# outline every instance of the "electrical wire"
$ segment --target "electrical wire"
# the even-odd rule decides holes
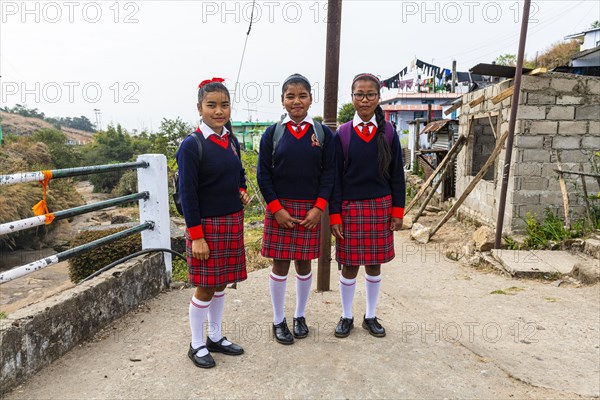
[[[251,32],[253,20],[254,8],[256,0],[253,0],[251,13],[248,31],[247,31],[244,45],[238,71],[234,88],[237,90],[242,67],[244,59],[249,36]]]

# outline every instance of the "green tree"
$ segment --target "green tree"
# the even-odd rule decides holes
[[[323,117],[321,116],[314,116],[316,117],[312,117],[314,121],[321,123],[323,123]]]
[[[355,109],[352,103],[346,103],[341,106],[338,112],[338,122],[340,123],[344,123],[352,120],[354,116],[355,110]]]
[[[47,145],[55,167],[59,169],[76,167],[81,165],[82,157],[78,147],[69,145],[67,145],[68,139],[64,133],[60,131],[52,129],[43,129],[33,134],[31,138],[34,142],[42,142]]]
[[[128,133],[119,125],[115,126],[109,125],[106,132],[99,132],[94,135],[94,140],[91,144],[84,146],[84,157],[86,165],[98,165],[127,162],[132,160],[134,156],[134,148],[132,144],[132,140]],[[110,192],[117,184],[122,176],[123,172],[112,172],[110,173],[92,174],[89,178],[94,187],[94,192]]]
[[[517,61],[517,56],[514,54],[505,54],[497,57],[495,61],[496,61],[496,64],[504,66],[515,66]]]
[[[590,29],[600,28],[600,20],[597,20],[595,21],[590,25]]]
[[[187,135],[191,133],[192,127],[178,117],[174,120],[164,118],[161,122],[158,133],[150,136],[153,143],[152,152],[164,154],[169,158],[173,158],[179,145]]]

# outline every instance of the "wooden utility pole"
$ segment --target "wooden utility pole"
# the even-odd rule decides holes
[[[495,249],[500,249],[502,244],[502,238],[505,209],[512,154],[514,135],[518,108],[523,66],[525,53],[525,49],[530,11],[531,0],[524,0],[523,9],[523,18],[521,28],[514,82],[514,91],[511,105],[509,121],[508,136],[506,143],[506,152],[503,169],[503,176],[498,211],[495,240]]]
[[[338,92],[339,67],[340,45],[341,21],[342,0],[328,0],[327,30],[326,49],[325,84],[324,103],[324,122],[334,133],[337,128],[337,112],[338,104],[337,100]],[[329,223],[329,212],[327,207],[322,216],[321,221],[321,254],[318,262],[317,291],[326,291],[330,290],[331,246],[331,235]]]

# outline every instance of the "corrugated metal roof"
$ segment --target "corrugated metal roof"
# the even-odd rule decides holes
[[[425,133],[432,132],[432,133],[436,132],[440,130],[448,124],[450,122],[455,121],[457,120],[447,119],[443,119],[445,120],[441,120],[430,122],[421,132],[421,133]]]

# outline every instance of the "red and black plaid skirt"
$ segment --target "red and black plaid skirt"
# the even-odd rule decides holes
[[[343,201],[341,212],[344,240],[336,239],[336,260],[343,265],[353,266],[382,264],[391,261],[395,256],[393,238],[393,233],[390,229],[392,204],[391,195],[379,198],[364,200]]]
[[[263,241],[261,254],[265,257],[280,260],[310,260],[319,258],[320,254],[320,240],[321,226],[320,222],[312,231],[296,224],[293,229],[289,229],[281,228],[268,208],[267,209],[265,215],[263,237]],[[280,199],[281,205],[289,212],[292,217],[300,220],[304,220],[306,213],[315,206],[313,201],[304,201]]]
[[[210,251],[208,260],[200,260],[192,256],[192,243],[186,231],[186,251],[189,281],[193,286],[208,287],[218,287],[231,283],[244,281],[247,277],[245,254],[243,235],[243,210],[236,213],[223,216],[203,218],[201,224]]]

